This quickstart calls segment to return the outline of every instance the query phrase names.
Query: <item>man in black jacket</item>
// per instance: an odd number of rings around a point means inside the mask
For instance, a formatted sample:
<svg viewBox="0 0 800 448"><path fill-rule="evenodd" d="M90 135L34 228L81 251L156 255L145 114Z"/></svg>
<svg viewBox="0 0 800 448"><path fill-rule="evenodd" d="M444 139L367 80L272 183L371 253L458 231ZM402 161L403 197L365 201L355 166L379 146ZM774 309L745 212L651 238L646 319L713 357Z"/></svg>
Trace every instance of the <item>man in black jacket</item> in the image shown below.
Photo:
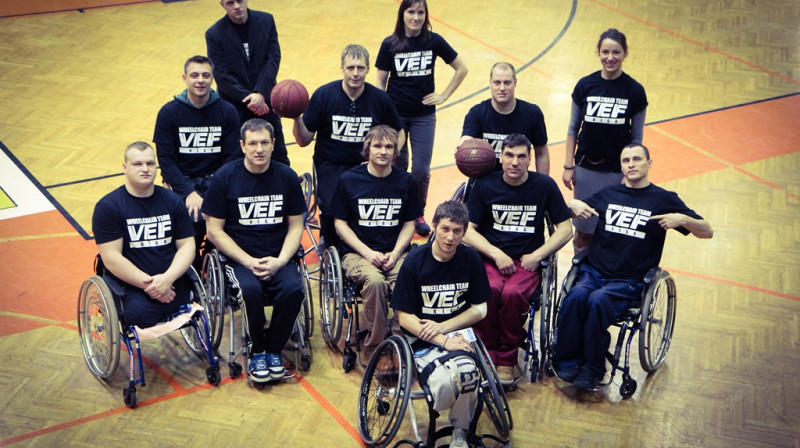
<svg viewBox="0 0 800 448"><path fill-rule="evenodd" d="M246 0L221 0L220 4L226 10L226 16L220 19L206 31L207 52L215 67L215 75L221 97L236 107L242 123L252 118L262 118L271 123L275 131L275 144L272 159L289 164L280 117L271 108L269 102L270 92L275 85L280 64L281 54L274 17L270 13L248 10Z"/></svg>

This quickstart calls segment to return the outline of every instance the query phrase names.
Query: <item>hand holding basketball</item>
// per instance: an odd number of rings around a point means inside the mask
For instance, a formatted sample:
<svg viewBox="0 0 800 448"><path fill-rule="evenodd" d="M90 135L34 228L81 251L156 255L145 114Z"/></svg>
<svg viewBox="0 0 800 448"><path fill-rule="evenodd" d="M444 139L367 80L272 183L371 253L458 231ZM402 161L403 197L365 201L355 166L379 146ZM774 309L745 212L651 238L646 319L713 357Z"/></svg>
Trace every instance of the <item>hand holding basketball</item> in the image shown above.
<svg viewBox="0 0 800 448"><path fill-rule="evenodd" d="M307 89L300 82L293 80L283 80L274 87L270 95L270 100L272 107L281 117L295 119L305 112L309 102L309 97Z"/></svg>

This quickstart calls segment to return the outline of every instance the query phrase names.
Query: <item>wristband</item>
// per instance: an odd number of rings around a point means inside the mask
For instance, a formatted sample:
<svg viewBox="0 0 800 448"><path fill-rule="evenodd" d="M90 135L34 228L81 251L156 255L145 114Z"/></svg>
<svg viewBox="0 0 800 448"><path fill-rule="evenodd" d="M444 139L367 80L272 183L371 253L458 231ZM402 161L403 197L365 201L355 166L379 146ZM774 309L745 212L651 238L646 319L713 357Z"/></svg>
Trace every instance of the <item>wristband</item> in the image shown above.
<svg viewBox="0 0 800 448"><path fill-rule="evenodd" d="M568 167L565 165L563 168L566 170L573 170L575 167L574 166Z"/></svg>

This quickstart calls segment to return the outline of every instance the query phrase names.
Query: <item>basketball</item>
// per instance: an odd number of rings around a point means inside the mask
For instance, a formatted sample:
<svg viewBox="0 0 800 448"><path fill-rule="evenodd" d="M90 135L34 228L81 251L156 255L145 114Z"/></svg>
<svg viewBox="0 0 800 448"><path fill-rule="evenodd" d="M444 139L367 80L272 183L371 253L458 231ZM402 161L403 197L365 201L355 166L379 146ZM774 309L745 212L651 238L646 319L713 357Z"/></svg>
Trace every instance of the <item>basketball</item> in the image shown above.
<svg viewBox="0 0 800 448"><path fill-rule="evenodd" d="M464 142L458 147L455 155L456 165L465 176L473 178L481 177L490 173L493 171L496 163L496 158L494 149L491 144L481 139L473 138Z"/></svg>
<svg viewBox="0 0 800 448"><path fill-rule="evenodd" d="M273 110L282 117L295 119L300 116L308 108L309 98L308 91L300 82L293 80L282 80L271 90L270 99Z"/></svg>

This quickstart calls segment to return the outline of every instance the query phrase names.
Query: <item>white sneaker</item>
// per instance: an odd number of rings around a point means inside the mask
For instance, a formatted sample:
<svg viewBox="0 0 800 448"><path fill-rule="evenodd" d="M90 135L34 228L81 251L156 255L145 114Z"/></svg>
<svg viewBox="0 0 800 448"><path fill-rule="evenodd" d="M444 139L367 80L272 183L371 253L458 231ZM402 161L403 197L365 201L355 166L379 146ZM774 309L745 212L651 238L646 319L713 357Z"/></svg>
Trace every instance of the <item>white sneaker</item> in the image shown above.
<svg viewBox="0 0 800 448"><path fill-rule="evenodd" d="M452 448L468 448L467 437L467 430L459 428L454 428L451 440L449 447Z"/></svg>

